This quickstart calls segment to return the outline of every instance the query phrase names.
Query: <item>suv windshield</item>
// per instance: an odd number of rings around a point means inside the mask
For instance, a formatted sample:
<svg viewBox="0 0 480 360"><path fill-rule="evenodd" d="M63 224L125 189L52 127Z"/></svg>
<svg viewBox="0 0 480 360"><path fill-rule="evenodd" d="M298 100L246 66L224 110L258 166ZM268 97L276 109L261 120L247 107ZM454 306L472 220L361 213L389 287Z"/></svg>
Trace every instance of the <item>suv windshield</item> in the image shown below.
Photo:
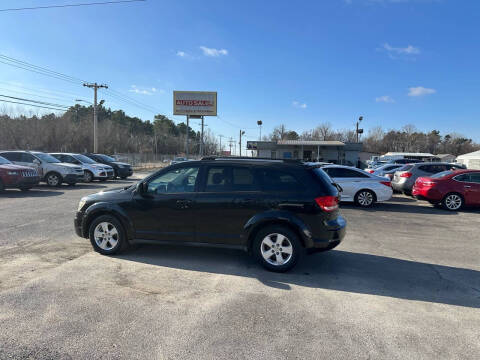
<svg viewBox="0 0 480 360"><path fill-rule="evenodd" d="M0 165L9 164L11 164L11 162L3 157L1 155L0 158Z"/></svg>
<svg viewBox="0 0 480 360"><path fill-rule="evenodd" d="M74 158L78 160L83 163L89 164L93 164L97 163L93 160L83 155L79 154L75 155L74 154Z"/></svg>
<svg viewBox="0 0 480 360"><path fill-rule="evenodd" d="M106 155L100 154L96 154L96 156L97 156L103 160L104 161L110 162L114 162L117 161L113 158Z"/></svg>
<svg viewBox="0 0 480 360"><path fill-rule="evenodd" d="M48 154L42 153L35 153L34 155L39 158L43 161L49 163L60 163L61 161L52 156Z"/></svg>

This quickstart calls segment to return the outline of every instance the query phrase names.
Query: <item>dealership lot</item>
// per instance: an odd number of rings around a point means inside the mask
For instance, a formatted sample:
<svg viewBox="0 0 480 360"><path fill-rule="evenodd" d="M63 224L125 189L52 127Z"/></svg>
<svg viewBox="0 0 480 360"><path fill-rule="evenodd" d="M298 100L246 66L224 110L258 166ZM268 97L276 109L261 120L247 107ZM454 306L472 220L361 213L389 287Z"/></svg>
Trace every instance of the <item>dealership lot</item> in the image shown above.
<svg viewBox="0 0 480 360"><path fill-rule="evenodd" d="M41 186L29 193L10 191L0 196L0 355L0 359L7 358L190 358L201 359L224 358L300 359L337 358L444 358L475 359L480 352L480 210L448 212L403 196L396 196L390 201L365 210L349 205L341 206L348 223L347 237L335 251L310 256L289 274L268 273L240 251L172 246L145 246L117 257L104 257L93 252L87 240L76 237L73 230L73 214L81 197L94 192L131 184L133 180L88 184L54 189Z"/></svg>

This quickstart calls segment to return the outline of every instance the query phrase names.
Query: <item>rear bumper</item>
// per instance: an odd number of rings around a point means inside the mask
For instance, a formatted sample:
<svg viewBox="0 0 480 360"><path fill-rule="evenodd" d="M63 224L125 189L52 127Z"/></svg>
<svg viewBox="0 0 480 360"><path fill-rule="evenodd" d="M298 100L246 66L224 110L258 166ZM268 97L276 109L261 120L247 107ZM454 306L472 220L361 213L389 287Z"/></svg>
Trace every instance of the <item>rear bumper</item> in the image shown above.
<svg viewBox="0 0 480 360"><path fill-rule="evenodd" d="M308 250L313 251L321 251L329 248L333 245L339 244L344 238L346 233L346 229L347 223L343 217L339 215L336 219L324 222L327 228L327 232L323 233L321 238L317 237L313 237L313 246Z"/></svg>
<svg viewBox="0 0 480 360"><path fill-rule="evenodd" d="M419 189L415 187L413 187L412 191L412 195L418 199L421 200L431 201L440 202L443 198L442 194L436 190L432 188L433 189Z"/></svg>

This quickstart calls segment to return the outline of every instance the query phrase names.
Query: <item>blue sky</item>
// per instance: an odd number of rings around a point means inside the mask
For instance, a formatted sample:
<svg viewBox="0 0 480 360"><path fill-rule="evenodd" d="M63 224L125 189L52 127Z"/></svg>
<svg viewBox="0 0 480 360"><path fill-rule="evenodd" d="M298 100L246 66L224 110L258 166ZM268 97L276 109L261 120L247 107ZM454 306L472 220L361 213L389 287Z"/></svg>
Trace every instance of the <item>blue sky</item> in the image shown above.
<svg viewBox="0 0 480 360"><path fill-rule="evenodd" d="M86 80L106 83L115 90L153 107L178 122L185 119L172 116L172 90L197 90L218 91L218 118L207 118L207 125L217 134L237 138L240 126L246 130L248 140L258 138L256 120L263 120L265 134L281 123L298 132L310 129L322 122L330 122L335 129L353 128L357 117L363 114L365 130L379 125L386 129L399 128L406 124L413 124L422 130L438 129L444 134L457 131L480 142L480 92L479 1L430 0L219 1L150 0L132 4L0 13L0 53ZM92 99L92 91L69 83L0 64L0 94L21 95L20 91L48 96L59 103L68 104L75 98ZM122 109L145 120L153 118L153 112L105 96L107 106ZM1 0L1 8L25 6L87 2L74 0Z"/></svg>

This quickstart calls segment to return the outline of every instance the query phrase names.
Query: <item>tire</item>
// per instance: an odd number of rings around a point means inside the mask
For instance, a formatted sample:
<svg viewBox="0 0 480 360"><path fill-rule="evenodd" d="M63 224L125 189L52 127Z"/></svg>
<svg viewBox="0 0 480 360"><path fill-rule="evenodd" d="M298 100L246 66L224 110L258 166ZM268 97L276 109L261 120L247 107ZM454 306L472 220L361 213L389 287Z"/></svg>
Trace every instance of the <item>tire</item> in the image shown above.
<svg viewBox="0 0 480 360"><path fill-rule="evenodd" d="M4 185L2 180L0 178L0 193L4 192L5 188L5 185Z"/></svg>
<svg viewBox="0 0 480 360"><path fill-rule="evenodd" d="M118 174L117 170L114 169L114 172L113 179L117 179L118 178Z"/></svg>
<svg viewBox="0 0 480 360"><path fill-rule="evenodd" d="M120 178L123 180L127 179L127 177L125 176Z"/></svg>
<svg viewBox="0 0 480 360"><path fill-rule="evenodd" d="M53 187L57 187L61 185L62 183L62 176L55 172L50 172L45 176L45 180L48 186Z"/></svg>
<svg viewBox="0 0 480 360"><path fill-rule="evenodd" d="M370 207L374 205L376 201L376 198L375 193L370 190L364 189L359 191L358 191L354 198L354 201L356 205L361 207L366 208Z"/></svg>
<svg viewBox="0 0 480 360"><path fill-rule="evenodd" d="M456 211L461 209L464 205L464 200L462 196L460 194L456 193L449 193L443 198L442 203L443 208L450 211Z"/></svg>
<svg viewBox="0 0 480 360"><path fill-rule="evenodd" d="M94 177L93 173L89 171L85 171L84 176L84 181L85 183L89 183L93 181Z"/></svg>
<svg viewBox="0 0 480 360"><path fill-rule="evenodd" d="M104 255L110 255L117 254L128 248L128 241L126 237L126 233L122 225L118 219L111 215L101 215L92 221L89 228L89 237L94 250Z"/></svg>
<svg viewBox="0 0 480 360"><path fill-rule="evenodd" d="M293 268L301 257L303 257L304 249L296 234L287 227L279 225L273 225L260 230L257 234L252 244L253 256L265 269L276 272L285 272Z"/></svg>

